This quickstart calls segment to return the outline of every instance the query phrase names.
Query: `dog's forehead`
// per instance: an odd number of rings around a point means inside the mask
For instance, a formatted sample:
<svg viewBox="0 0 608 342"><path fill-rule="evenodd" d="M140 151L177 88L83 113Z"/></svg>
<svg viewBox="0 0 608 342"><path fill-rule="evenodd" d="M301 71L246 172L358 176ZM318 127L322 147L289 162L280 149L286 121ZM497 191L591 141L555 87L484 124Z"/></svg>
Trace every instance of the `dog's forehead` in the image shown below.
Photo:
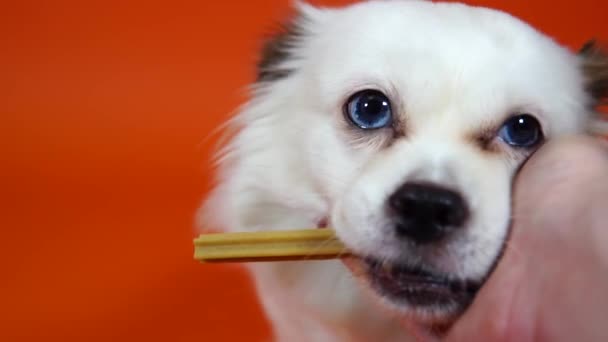
<svg viewBox="0 0 608 342"><path fill-rule="evenodd" d="M518 19L498 11L461 5L420 1L396 1L392 2L368 2L333 12L328 18L312 49L322 94L350 93L357 88L372 86L394 91L403 100L405 109L411 113L436 113L448 108L468 113L471 119L478 120L491 113L518 110L522 107L545 105L562 99L567 103L572 95L581 93L581 79L573 55ZM549 108L540 111L553 112Z"/></svg>

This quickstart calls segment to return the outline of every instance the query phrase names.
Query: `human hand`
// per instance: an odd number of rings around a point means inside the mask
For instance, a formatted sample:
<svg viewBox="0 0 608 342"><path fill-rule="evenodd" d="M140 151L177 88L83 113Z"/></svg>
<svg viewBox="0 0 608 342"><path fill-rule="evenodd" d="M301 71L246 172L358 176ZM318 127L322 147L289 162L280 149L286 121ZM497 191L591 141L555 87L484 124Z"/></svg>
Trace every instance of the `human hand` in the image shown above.
<svg viewBox="0 0 608 342"><path fill-rule="evenodd" d="M583 137L575 137L549 143L541 148L522 169L515 182L512 232L503 256L494 272L480 291L472 305L450 330L446 337L446 341L608 341L608 150L601 142Z"/></svg>

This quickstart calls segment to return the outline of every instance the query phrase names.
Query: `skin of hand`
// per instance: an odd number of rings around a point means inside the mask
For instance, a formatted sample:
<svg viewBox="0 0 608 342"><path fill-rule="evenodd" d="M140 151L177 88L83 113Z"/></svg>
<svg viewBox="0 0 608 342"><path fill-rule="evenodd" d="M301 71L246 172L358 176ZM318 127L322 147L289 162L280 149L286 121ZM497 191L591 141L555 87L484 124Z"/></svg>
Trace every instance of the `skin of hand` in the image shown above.
<svg viewBox="0 0 608 342"><path fill-rule="evenodd" d="M445 341L608 341L608 148L605 142L586 137L571 137L544 144L523 167L514 182L513 212L511 233L500 262L470 307L448 332Z"/></svg>

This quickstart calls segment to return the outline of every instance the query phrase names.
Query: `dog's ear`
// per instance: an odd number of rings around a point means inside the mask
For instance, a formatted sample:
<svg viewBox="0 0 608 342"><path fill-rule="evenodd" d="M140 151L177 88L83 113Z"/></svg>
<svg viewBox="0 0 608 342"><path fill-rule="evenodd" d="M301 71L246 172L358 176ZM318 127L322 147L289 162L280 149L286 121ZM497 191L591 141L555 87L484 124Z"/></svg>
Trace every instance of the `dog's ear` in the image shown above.
<svg viewBox="0 0 608 342"><path fill-rule="evenodd" d="M290 48L294 46L302 35L302 29L297 25L297 20L293 20L281 25L280 31L273 36L266 40L262 48L260 59L257 65L257 82L268 82L277 80L286 77L291 71L284 63L291 57Z"/></svg>
<svg viewBox="0 0 608 342"><path fill-rule="evenodd" d="M592 106L595 107L607 104L608 96L608 52L600 47L595 41L589 41L579 50L579 55L582 59L582 68L585 79L585 84L586 90L590 95L593 101Z"/></svg>
<svg viewBox="0 0 608 342"><path fill-rule="evenodd" d="M608 52L600 47L595 41L589 41L580 49L579 54L581 58L581 65L585 81L585 88L591 99L590 110L592 114L587 123L587 130L590 134L599 136L608 137L608 125L606 109L608 102Z"/></svg>
<svg viewBox="0 0 608 342"><path fill-rule="evenodd" d="M288 62L296 58L294 51L310 34L309 30L324 12L323 9L316 8L303 2L297 1L295 4L295 13L290 19L279 25L278 31L265 40L262 48L260 58L257 65L257 82L262 83L269 82L281 79L289 75L293 70L293 66L290 66Z"/></svg>

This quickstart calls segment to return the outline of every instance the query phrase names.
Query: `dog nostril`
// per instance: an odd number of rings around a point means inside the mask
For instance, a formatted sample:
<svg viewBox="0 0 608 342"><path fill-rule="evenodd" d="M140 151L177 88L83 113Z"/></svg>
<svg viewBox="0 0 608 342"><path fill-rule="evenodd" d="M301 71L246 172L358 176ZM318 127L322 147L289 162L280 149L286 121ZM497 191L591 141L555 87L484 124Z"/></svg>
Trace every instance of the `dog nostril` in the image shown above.
<svg viewBox="0 0 608 342"><path fill-rule="evenodd" d="M438 198L441 200L436 203L436 207L435 209L436 215L436 219L439 224L445 226L459 226L463 224L466 218L466 209L463 201L458 194L454 193L450 194L446 193L443 198Z"/></svg>
<svg viewBox="0 0 608 342"><path fill-rule="evenodd" d="M464 225L469 213L464 199L456 192L429 184L406 183L388 198L388 205L396 217L395 230L398 236L410 239L419 243L426 243L439 240L452 231Z"/></svg>

